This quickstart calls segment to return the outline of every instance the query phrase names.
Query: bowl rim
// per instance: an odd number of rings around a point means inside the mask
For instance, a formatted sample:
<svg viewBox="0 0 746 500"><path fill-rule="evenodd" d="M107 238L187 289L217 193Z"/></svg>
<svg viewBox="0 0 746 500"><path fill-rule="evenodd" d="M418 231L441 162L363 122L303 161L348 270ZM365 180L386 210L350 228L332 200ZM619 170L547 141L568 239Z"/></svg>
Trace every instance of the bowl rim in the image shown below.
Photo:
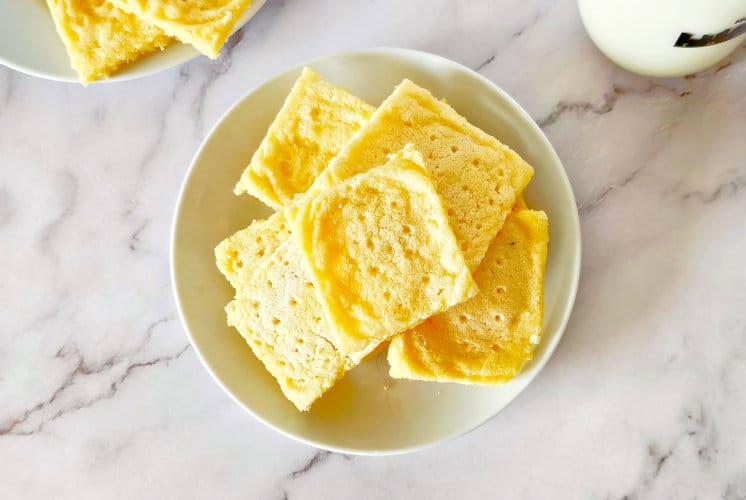
<svg viewBox="0 0 746 500"><path fill-rule="evenodd" d="M138 61L133 61L125 65L109 77L89 82L88 86L131 81L150 76L169 70L193 60L203 54L189 45L184 53L173 60L167 60L163 64L144 70L129 71L131 64ZM49 72L40 68L29 66L21 62L9 59L0 52L0 64L12 70L37 78L63 83L80 83L75 70L70 67L71 75L63 75ZM228 38L244 27L258 12L268 0L253 0L234 27ZM163 48L164 52L170 50L174 45ZM172 43L181 43L177 39ZM146 57L153 54L147 54Z"/></svg>
<svg viewBox="0 0 746 500"><path fill-rule="evenodd" d="M555 335L545 347L543 356L537 360L536 366L523 388L511 397L500 409L469 428L450 432L428 442L399 448L371 449L338 446L297 435L258 415L235 395L216 374L197 346L183 311L179 291L175 266L176 238L185 191L194 169L209 141L228 116L246 99L260 88L271 84L291 72L298 72L305 66L312 66L321 62L339 57L374 56L405 56L417 58L426 58L450 64L480 80L509 103L539 136L553 159L561 168L562 187L569 195L573 205L577 207L573 190L563 164L547 137L526 110L509 95L489 79L462 64L442 56L421 50L381 46L324 55L301 62L279 72L255 85L235 100L217 120L206 135L193 157L180 187L172 221L169 255L171 283L179 317L189 341L202 365L222 390L237 404L256 419L275 431L295 441L320 449L339 453L363 456L386 456L406 454L427 449L470 433L483 426L515 401L536 378L552 356L564 333L573 310L579 284L582 250L579 214L577 208L571 212L570 222L573 230L574 258L569 264L571 281L566 304Z"/></svg>

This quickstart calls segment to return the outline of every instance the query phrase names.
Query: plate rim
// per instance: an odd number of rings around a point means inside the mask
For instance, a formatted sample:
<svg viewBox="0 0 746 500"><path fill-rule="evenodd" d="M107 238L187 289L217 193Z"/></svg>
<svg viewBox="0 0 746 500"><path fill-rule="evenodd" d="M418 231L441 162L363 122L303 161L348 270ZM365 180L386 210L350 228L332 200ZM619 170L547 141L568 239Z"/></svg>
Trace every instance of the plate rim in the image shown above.
<svg viewBox="0 0 746 500"><path fill-rule="evenodd" d="M200 362L212 378L233 401L257 420L280 434L302 444L333 452L361 456L385 456L400 455L425 450L473 432L487 423L513 403L534 381L551 358L563 336L573 311L579 285L582 256L582 244L580 220L576 199L565 168L554 147L539 126L522 106L496 84L486 77L458 62L437 54L415 49L381 46L349 51L337 52L312 58L293 65L263 80L238 97L215 122L194 154L180 186L172 220L169 251L171 284L179 318L189 341ZM186 189L194 169L209 141L228 116L247 98L259 89L292 72L298 72L305 66L311 66L330 59L366 55L403 56L432 58L437 61L451 64L477 78L510 103L513 107L540 136L552 158L559 166L564 190L569 194L570 200L575 208L570 219L573 230L575 254L570 266L571 283L565 307L556 334L545 347L545 352L524 387L510 398L500 409L469 428L448 433L425 443L398 448L367 449L339 446L297 435L278 426L257 414L240 400L218 377L200 351L194 339L183 310L177 282L175 263L177 228L179 224L181 209Z"/></svg>
<svg viewBox="0 0 746 500"><path fill-rule="evenodd" d="M126 71L122 75L121 71L126 65L109 77L89 82L87 86L126 82L155 75L191 61L204 54L189 45L174 39L173 43L186 46L190 50L182 56L150 69L131 73ZM72 72L71 76L61 75L25 65L8 59L0 51L0 64L14 71L37 78L55 82L81 84L76 72L71 65L67 67ZM234 27L228 39L241 29L255 16L268 0L252 0L242 17ZM163 52L170 50L174 44L164 48ZM138 61L132 61L130 64Z"/></svg>

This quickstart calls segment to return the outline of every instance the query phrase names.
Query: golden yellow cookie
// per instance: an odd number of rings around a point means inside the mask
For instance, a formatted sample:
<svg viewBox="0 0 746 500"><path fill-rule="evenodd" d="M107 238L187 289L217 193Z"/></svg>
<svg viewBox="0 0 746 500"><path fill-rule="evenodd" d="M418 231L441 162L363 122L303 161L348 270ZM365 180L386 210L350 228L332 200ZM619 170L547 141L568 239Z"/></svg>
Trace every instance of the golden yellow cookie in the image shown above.
<svg viewBox="0 0 746 500"><path fill-rule="evenodd" d="M162 49L172 41L163 31L117 8L107 0L47 0L57 31L64 43L73 68L78 72L80 80L84 85L92 81L107 77L124 65L158 49Z"/></svg>
<svg viewBox="0 0 746 500"><path fill-rule="evenodd" d="M202 53L213 59L217 58L221 48L248 6L251 0L109 0L124 11L134 14L143 20L158 27L168 34L185 43L189 43Z"/></svg>
<svg viewBox="0 0 746 500"><path fill-rule="evenodd" d="M521 210L510 214L500 232L490 246L481 264L473 275L481 292L474 298L424 322L411 330L392 338L388 352L391 376L397 378L476 384L491 384L503 382L515 376L532 356L533 350L540 340L543 317L543 282L548 240L548 223L546 215L542 211Z"/></svg>
<svg viewBox="0 0 746 500"><path fill-rule="evenodd" d="M476 269L490 243L512 209L517 194L522 192L533 175L533 169L516 153L493 137L470 124L452 108L412 82L405 79L379 107L364 126L350 141L315 181L309 191L317 192L384 162L388 154L400 150L406 143L412 143L423 156L445 206L451 226L471 270Z"/></svg>
<svg viewBox="0 0 746 500"><path fill-rule="evenodd" d="M296 194L305 192L320 173L367 120L375 109L343 89L326 82L312 69L304 68L259 147L234 190L235 194L247 193L253 195L272 208L278 209L290 202Z"/></svg>
<svg viewBox="0 0 746 500"><path fill-rule="evenodd" d="M445 210L419 154L407 147L383 165L346 180L311 197L307 195L289 207L286 212L290 227L329 323L333 344L344 354L369 350L381 341L473 296L477 290L448 222Z"/></svg>
<svg viewBox="0 0 746 500"><path fill-rule="evenodd" d="M284 395L301 411L305 411L357 362L340 354L328 340L328 326L311 284L302 266L297 247L291 239L281 212L266 220L256 222L220 243L215 250L218 267L236 289L236 297L226 307L228 324L236 328L245 339L256 356L276 379ZM366 353L360 353L356 358L362 358Z"/></svg>

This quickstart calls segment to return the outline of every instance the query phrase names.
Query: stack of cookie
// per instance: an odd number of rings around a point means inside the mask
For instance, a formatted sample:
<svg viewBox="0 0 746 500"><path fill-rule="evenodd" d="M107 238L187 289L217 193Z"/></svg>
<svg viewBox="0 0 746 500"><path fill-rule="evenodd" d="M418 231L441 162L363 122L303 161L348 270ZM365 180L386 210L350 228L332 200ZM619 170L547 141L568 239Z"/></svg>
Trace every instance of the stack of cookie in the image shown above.
<svg viewBox="0 0 746 500"><path fill-rule="evenodd" d="M549 227L545 213L527 209L521 195L533 175L533 169L515 152L469 122L443 101L406 79L376 109L305 68L235 188L236 194L250 193L277 210L268 220L257 221L220 243L215 251L218 267L235 289L235 298L226 307L228 323L236 328L276 380L286 397L302 412L375 349L387 345L391 377L446 382L489 384L505 382L517 374L540 340L543 303L543 278Z"/></svg>

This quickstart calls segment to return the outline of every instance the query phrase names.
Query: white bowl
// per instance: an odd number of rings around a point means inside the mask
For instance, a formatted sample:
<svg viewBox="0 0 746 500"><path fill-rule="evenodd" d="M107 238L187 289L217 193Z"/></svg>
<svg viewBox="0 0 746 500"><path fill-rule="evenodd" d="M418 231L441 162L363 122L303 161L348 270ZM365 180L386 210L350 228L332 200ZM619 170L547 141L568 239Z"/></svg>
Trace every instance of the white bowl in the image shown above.
<svg viewBox="0 0 746 500"><path fill-rule="evenodd" d="M30 75L51 80L67 82L79 82L77 74L71 67L65 47L56 30L52 17L44 0L0 0L0 64ZM124 67L109 78L97 81L107 83L134 79L150 75L186 62L201 54L190 45L174 42L164 50L155 52ZM234 33L250 20L267 0L254 0L234 28Z"/></svg>
<svg viewBox="0 0 746 500"><path fill-rule="evenodd" d="M279 432L316 447L354 454L381 454L407 452L460 435L474 429L505 407L532 381L550 357L560 339L572 309L579 277L580 253L579 221L571 187L558 157L543 133L521 107L487 79L452 61L423 52L384 48L331 56L307 62L328 80L344 86L373 105L380 103L402 79L407 78L430 90L436 96L446 98L449 104L475 124L518 151L535 169L535 176L524 196L531 207L547 211L550 223L550 241L546 271L544 335L533 359L516 378L503 385L489 387L396 380L389 378L385 352L355 368L306 413L300 413L283 396L279 388L238 333L226 325L224 305L232 299L233 291L214 265L213 249L217 243L257 218L267 217L271 211L254 198L232 195L233 188L301 70L301 66L286 71L249 92L228 111L209 134L196 155L185 180L176 209L172 238L172 278L180 314L191 340L206 369L235 401L256 417Z"/></svg>

